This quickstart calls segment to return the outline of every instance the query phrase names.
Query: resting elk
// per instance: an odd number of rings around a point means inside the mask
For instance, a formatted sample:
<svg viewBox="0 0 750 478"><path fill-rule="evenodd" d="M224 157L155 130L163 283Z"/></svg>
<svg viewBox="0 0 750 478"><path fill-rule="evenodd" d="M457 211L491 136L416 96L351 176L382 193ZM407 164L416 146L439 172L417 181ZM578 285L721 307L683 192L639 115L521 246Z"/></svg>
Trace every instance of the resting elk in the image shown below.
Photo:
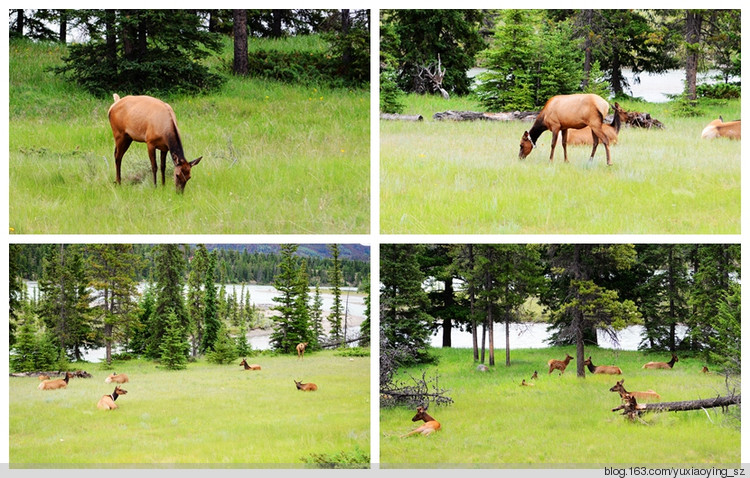
<svg viewBox="0 0 750 478"><path fill-rule="evenodd" d="M570 361L574 358L567 354L564 360L551 359L548 361L549 369L548 375L552 373L553 370L560 370L560 375L562 375Z"/></svg>
<svg viewBox="0 0 750 478"><path fill-rule="evenodd" d="M620 368L616 366L610 366L604 365L600 366L596 366L592 363L591 356L584 361L584 365L588 368L591 373L598 374L623 374Z"/></svg>
<svg viewBox="0 0 750 478"><path fill-rule="evenodd" d="M675 363L679 360L677 356L673 353L670 362L648 362L641 367L644 369L672 369Z"/></svg>
<svg viewBox="0 0 750 478"><path fill-rule="evenodd" d="M67 387L69 380L72 376L72 373L66 372L63 379L46 380L40 383L38 387L39 390L50 390L63 389Z"/></svg>
<svg viewBox="0 0 750 478"><path fill-rule="evenodd" d="M114 403L120 395L127 394L127 390L122 389L119 385L115 387L114 392L110 395L103 395L97 404L97 408L104 410L111 410L116 409L119 407Z"/></svg>
<svg viewBox="0 0 750 478"><path fill-rule="evenodd" d="M129 378L127 374L122 374L112 373L105 379L105 383L119 383L121 384L129 382Z"/></svg>
<svg viewBox="0 0 750 478"><path fill-rule="evenodd" d="M417 413L412 419L413 423L422 419L425 423L417 428L408 433L401 436L401 438L413 435L418 433L424 436L428 436L432 433L441 429L441 424L428 414L427 411L429 404L427 404L423 407L421 406L417 407Z"/></svg>
<svg viewBox="0 0 750 478"><path fill-rule="evenodd" d="M239 365L244 367L245 370L261 370L261 366L257 364L248 364L245 358L244 360L244 357L242 361Z"/></svg>
<svg viewBox="0 0 750 478"><path fill-rule="evenodd" d="M701 138L706 139L713 139L722 137L739 140L741 139L741 120L726 122L725 123L720 115L719 118L710 122L702 131Z"/></svg>
<svg viewBox="0 0 750 478"><path fill-rule="evenodd" d="M629 392L623 387L624 379L623 379L616 382L615 386L610 389L611 392L619 392L621 399L626 400L628 396L632 396L639 400L660 400L660 395L654 391L650 389L646 391L637 391Z"/></svg>
<svg viewBox="0 0 750 478"><path fill-rule="evenodd" d="M587 126L591 128L593 147L589 161L593 160L599 141L603 144L606 150L607 164L611 166L610 142L603 130L604 119L607 115L609 108L608 102L599 96L592 94L575 94L571 95L558 95L549 99L537 117L530 130L524 132L521 139L519 155L520 160L526 158L535 146L538 139L544 131L549 130L552 134L550 162L553 160L555 147L560 133L564 152L564 160L568 163L567 152L568 129L579 129ZM614 114L613 125L619 129L620 115Z"/></svg>
<svg viewBox="0 0 750 478"><path fill-rule="evenodd" d="M294 380L296 386L298 390L303 391L316 391L318 388L316 384L312 383L303 383L299 381Z"/></svg>
<svg viewBox="0 0 750 478"><path fill-rule="evenodd" d="M109 108L108 116L114 137L115 149L116 183L121 184L121 164L123 156L133 141L146 143L155 186L157 173L156 150L160 150L162 186L165 183L166 154L170 152L175 167L174 172L175 185L178 193L182 193L187 182L191 176L191 168L198 164L203 157L188 162L185 157L175 115L170 105L150 96L127 96L121 99L118 94L113 94L114 102Z"/></svg>
<svg viewBox="0 0 750 478"><path fill-rule="evenodd" d="M296 350L298 354L298 359L302 359L303 358L306 347L308 344L308 342L302 342L304 343L300 343L296 346Z"/></svg>

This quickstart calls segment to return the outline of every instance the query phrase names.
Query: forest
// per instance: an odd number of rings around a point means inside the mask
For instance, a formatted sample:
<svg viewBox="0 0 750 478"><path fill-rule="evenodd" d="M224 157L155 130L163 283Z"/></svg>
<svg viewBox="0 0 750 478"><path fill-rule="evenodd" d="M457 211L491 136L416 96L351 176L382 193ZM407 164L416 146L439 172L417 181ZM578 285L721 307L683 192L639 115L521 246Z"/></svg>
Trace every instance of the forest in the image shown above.
<svg viewBox="0 0 750 478"><path fill-rule="evenodd" d="M616 338L618 331L631 324L643 324L640 349L648 352L678 353L699 357L730 374L740 370L740 350L741 256L738 244L385 244L381 248L381 338L388 348L405 351L404 357L394 365L430 361L428 337L437 330L442 331L442 347L451 347L451 330L468 330L474 334L474 361L495 366L494 347L484 337L492 337L493 328L514 322L543 321L553 333L549 346L574 345L577 353L577 375L584 376L584 346L597 346L597 329ZM687 335L680 340L675 332L678 324L687 326ZM510 366L509 348L504 362ZM506 348L512 345L506 336Z"/></svg>
<svg viewBox="0 0 750 478"><path fill-rule="evenodd" d="M292 353L299 342L307 342L310 350L345 346L342 325L345 311L342 299L342 287L357 287L366 297L369 293L369 262L341 259L338 244L327 245L330 258L298 254L299 245L279 244L277 253L252 253L234 248L171 244L144 245L120 244L11 244L9 260L11 368L15 371L58 369L65 370L70 360L80 361L85 350L105 346L107 363L111 362L115 353L157 360L168 368L183 369L186 362L201 357L217 363L225 363L254 353L247 342L247 330L262 327L272 329L271 346L276 353ZM275 287L279 294L270 310L257 311L244 287L257 277ZM333 305L327 315L322 308L320 287L327 287L333 296ZM366 316L358 342L365 347L369 340L369 321ZM26 290L25 279L36 279L38 292L31 296ZM242 277L252 279L233 282L243 286L228 294L224 285Z"/></svg>

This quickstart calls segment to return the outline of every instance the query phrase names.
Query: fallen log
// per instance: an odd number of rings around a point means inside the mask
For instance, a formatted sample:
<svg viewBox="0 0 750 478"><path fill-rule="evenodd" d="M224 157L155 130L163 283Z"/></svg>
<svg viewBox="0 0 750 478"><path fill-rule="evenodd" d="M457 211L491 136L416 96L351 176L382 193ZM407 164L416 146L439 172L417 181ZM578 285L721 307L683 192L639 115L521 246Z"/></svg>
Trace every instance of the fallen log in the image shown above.
<svg viewBox="0 0 750 478"><path fill-rule="evenodd" d="M46 375L51 377L63 375L66 371L52 371L46 372L38 371L36 372L20 372L10 373L9 376L14 377L37 377L41 375ZM85 378L92 378L91 374L87 372L82 370L70 372L72 377Z"/></svg>
<svg viewBox="0 0 750 478"><path fill-rule="evenodd" d="M624 123L630 126L644 128L648 129L653 128L663 129L664 125L658 120L652 117L649 113L637 112L627 112L627 118Z"/></svg>
<svg viewBox="0 0 750 478"><path fill-rule="evenodd" d="M407 115L391 113L380 113L380 120L390 120L413 121L422 121L423 119L422 115Z"/></svg>
<svg viewBox="0 0 750 478"><path fill-rule="evenodd" d="M725 408L732 405L741 405L741 395L718 396L713 398L684 401L638 404L634 396L630 395L623 398L623 404L611 410L613 411L623 410L622 414L627 416L631 419L635 419L643 413L647 412L682 411L697 410L720 407Z"/></svg>
<svg viewBox="0 0 750 478"><path fill-rule="evenodd" d="M526 120L530 121L534 119L538 113L536 112L522 112L518 111L505 113L501 112L497 113L468 111L459 111L450 110L443 112L438 112L433 115L433 119L437 120L462 121L474 121L478 120L491 121L503 121Z"/></svg>

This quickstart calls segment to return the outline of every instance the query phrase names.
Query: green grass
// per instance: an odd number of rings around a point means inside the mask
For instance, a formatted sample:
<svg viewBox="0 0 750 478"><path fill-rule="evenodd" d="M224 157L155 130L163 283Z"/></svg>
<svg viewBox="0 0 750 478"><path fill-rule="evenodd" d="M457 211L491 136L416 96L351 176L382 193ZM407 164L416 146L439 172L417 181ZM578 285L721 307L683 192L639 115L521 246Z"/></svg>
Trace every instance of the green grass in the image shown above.
<svg viewBox="0 0 750 478"><path fill-rule="evenodd" d="M122 386L129 392L117 399L118 409L106 412L95 407L101 395L112 393L114 386L103 381L112 372L99 363L83 369L93 374L91 379L73 378L66 390L39 391L37 378L9 378L9 452L11 467L77 465L133 465L208 464L228 467L277 464L289 467L304 466L311 454L331 455L341 452L351 455L359 450L369 455L370 406L369 393L369 357L340 357L331 352L315 352L299 361L296 356L255 357L252 362L262 364L262 371L245 371L235 363L221 366L200 362L191 364L184 371L166 371L149 362L124 362L116 366L116 372L129 374L130 382ZM318 392L299 392L293 383L294 379L318 384Z"/></svg>
<svg viewBox="0 0 750 478"><path fill-rule="evenodd" d="M399 407L380 409L380 467L420 466L449 468L453 466L487 467L538 466L567 467L601 467L616 464L719 464L740 463L740 432L738 422L716 410L644 414L645 424L630 421L612 409L620 404L620 396L608 390L622 377L628 391L654 389L666 401L692 400L726 394L723 376L701 374L704 363L697 359L681 358L672 370L642 370L642 363L653 360L666 361L667 356L591 348L585 351L597 365L615 364L623 368L622 376L587 375L585 379L577 378L574 360L563 375L548 375L547 359L562 359L566 352L575 355L574 348L511 350L511 367L504 366L504 351L496 351L497 365L486 373L476 371L471 349L435 349L440 363L426 369L428 378L438 372L440 388L447 388L454 403L447 406L430 405L430 414L442 424L442 430L427 437L417 435L406 438L399 437L417 426L411 420L415 410ZM540 373L534 387L520 387L522 379L529 381L535 369ZM406 370L416 377L421 376L421 369Z"/></svg>
<svg viewBox="0 0 750 478"><path fill-rule="evenodd" d="M10 195L9 214L10 232L20 234L55 233L133 233L150 234L173 233L245 234L369 233L370 196L369 173L370 156L369 91L303 87L262 80L230 78L220 92L205 96L165 98L176 111L187 159L203 156L182 196L175 194L172 164L167 164L167 186L153 187L146 145L134 142L124 157L122 167L123 185L115 186L114 143L106 114L112 98L97 99L48 72L45 68L59 64L65 48L12 41L10 46L9 183ZM231 60L231 50L225 51L226 62Z"/></svg>
<svg viewBox="0 0 750 478"><path fill-rule="evenodd" d="M691 118L674 117L667 104L623 103L625 110L646 111L666 125L665 130L621 129L618 145L612 147L613 166L606 166L604 149L600 146L593 162L589 162L590 147L569 147L569 164L564 163L561 145L557 146L554 162L549 162L551 136L547 131L541 136L536 149L524 160L517 159L521 134L531 125L523 122L441 122L432 120L433 113L450 109L481 111L481 107L466 98L441 102L432 97L408 96L405 114L423 114L424 122L380 121L380 224L382 233L405 234L530 234L553 233L606 234L740 234L740 141L701 140L700 133L706 124L721 114L727 120L740 118L740 101L732 101L705 107L702 116Z"/></svg>

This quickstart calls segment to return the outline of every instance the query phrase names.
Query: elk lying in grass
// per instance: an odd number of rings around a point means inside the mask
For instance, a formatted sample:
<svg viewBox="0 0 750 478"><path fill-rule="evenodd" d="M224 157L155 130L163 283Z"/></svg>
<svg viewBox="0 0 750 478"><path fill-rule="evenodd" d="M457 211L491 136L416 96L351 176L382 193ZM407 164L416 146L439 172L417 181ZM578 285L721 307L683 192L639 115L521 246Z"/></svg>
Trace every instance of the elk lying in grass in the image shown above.
<svg viewBox="0 0 750 478"><path fill-rule="evenodd" d="M708 368L707 366L703 366L702 370L701 371L702 373L707 374L711 374L711 373Z"/></svg>
<svg viewBox="0 0 750 478"><path fill-rule="evenodd" d="M114 403L120 395L127 394L127 390L122 389L119 385L115 387L114 392L110 395L103 395L97 404L97 408L104 410L111 410L116 409L119 407Z"/></svg>
<svg viewBox="0 0 750 478"><path fill-rule="evenodd" d="M607 366L609 365L596 366L592 363L591 356L584 361L584 365L588 368L591 373L598 374L623 374L620 368L616 366Z"/></svg>
<svg viewBox="0 0 750 478"><path fill-rule="evenodd" d="M50 390L63 389L67 387L70 378L73 375L68 372L66 372L63 379L46 380L40 383L38 387L39 390Z"/></svg>
<svg viewBox="0 0 750 478"><path fill-rule="evenodd" d="M401 438L413 435L418 433L424 436L428 436L432 433L441 429L441 424L427 413L428 404L423 407L421 406L417 407L417 414L411 419L414 422L422 420L426 423L408 433L400 436Z"/></svg>
<svg viewBox="0 0 750 478"><path fill-rule="evenodd" d="M526 381L527 380L523 379L520 385L523 386L534 386L534 384Z"/></svg>
<svg viewBox="0 0 750 478"><path fill-rule="evenodd" d="M306 347L308 344L308 342L303 342L305 343L300 343L296 346L296 350L298 354L298 359L303 359L304 354Z"/></svg>
<svg viewBox="0 0 750 478"><path fill-rule="evenodd" d="M242 361L239 365L244 367L245 370L261 370L261 366L257 364L248 364L245 358L244 357Z"/></svg>
<svg viewBox="0 0 750 478"><path fill-rule="evenodd" d="M614 108L617 119L613 118L612 123L602 123L602 130L609 140L611 145L617 144L619 132L622 123L626 121L628 117L626 112L622 109L618 103L614 103ZM593 136L591 128L587 127L580 129L568 129L567 145L593 145ZM561 131L560 136L563 135Z"/></svg>
<svg viewBox="0 0 750 478"><path fill-rule="evenodd" d="M105 383L119 383L121 384L129 382L129 378L127 374L122 374L112 373L105 379Z"/></svg>
<svg viewBox="0 0 750 478"><path fill-rule="evenodd" d="M50 380L50 376L46 374L42 374L37 378L41 381L48 380Z"/></svg>
<svg viewBox="0 0 750 478"><path fill-rule="evenodd" d="M150 96L127 96L121 99L118 94L113 94L114 102L109 108L108 115L115 142L116 183L121 184L121 164L123 156L133 141L146 143L151 164L154 185L156 186L157 176L156 150L160 150L162 186L165 183L166 154L170 151L175 168L174 173L175 185L178 193L182 193L187 182L191 176L191 168L198 164L203 157L188 162L185 158L175 115L170 105Z"/></svg>
<svg viewBox="0 0 750 478"><path fill-rule="evenodd" d="M623 379L616 382L615 386L609 389L612 392L618 392L622 400L625 401L628 396L632 396L639 400L660 400L660 395L654 391L650 389L646 391L635 391L629 392L623 387L624 379Z"/></svg>
<svg viewBox="0 0 750 478"><path fill-rule="evenodd" d="M548 361L549 369L548 375L552 373L553 370L559 370L561 375L563 374L569 362L574 358L570 356L567 352L564 360L551 359Z"/></svg>
<svg viewBox="0 0 750 478"><path fill-rule="evenodd" d="M673 353L670 362L648 362L641 367L644 369L672 369L675 363L679 360L677 356Z"/></svg>
<svg viewBox="0 0 750 478"><path fill-rule="evenodd" d="M701 137L703 139L711 139L724 137L726 138L740 140L741 138L741 121L739 120L727 122L724 122L721 116L717 119L712 121L702 130Z"/></svg>
<svg viewBox="0 0 750 478"><path fill-rule="evenodd" d="M303 383L299 381L294 380L296 386L298 390L305 391L316 391L318 388L316 384L312 383Z"/></svg>

